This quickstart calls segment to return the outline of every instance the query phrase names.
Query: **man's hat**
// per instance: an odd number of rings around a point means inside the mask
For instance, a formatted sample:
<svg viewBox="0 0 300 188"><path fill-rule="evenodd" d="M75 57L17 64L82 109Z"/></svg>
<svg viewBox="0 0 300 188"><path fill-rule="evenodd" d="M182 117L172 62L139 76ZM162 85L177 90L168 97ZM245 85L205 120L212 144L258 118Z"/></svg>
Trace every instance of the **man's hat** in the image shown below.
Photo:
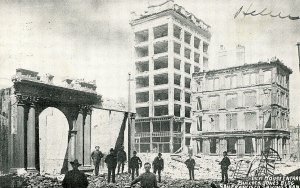
<svg viewBox="0 0 300 188"><path fill-rule="evenodd" d="M115 150L112 148L111 147L110 152L113 152Z"/></svg>
<svg viewBox="0 0 300 188"><path fill-rule="evenodd" d="M137 152L135 151L133 151L133 154L137 154Z"/></svg>
<svg viewBox="0 0 300 188"><path fill-rule="evenodd" d="M159 156L162 156L162 153L158 153Z"/></svg>
<svg viewBox="0 0 300 188"><path fill-rule="evenodd" d="M71 165L74 165L81 166L81 165L76 158L75 160L70 162Z"/></svg>

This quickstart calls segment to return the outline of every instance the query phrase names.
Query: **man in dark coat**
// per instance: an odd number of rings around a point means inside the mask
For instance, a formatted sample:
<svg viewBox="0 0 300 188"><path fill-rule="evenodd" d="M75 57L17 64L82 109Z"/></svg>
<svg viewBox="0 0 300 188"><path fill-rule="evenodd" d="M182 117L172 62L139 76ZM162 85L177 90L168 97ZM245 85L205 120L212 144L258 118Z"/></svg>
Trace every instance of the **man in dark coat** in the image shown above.
<svg viewBox="0 0 300 188"><path fill-rule="evenodd" d="M102 157L103 159L103 155L101 151L99 150L100 148L101 147L97 146L95 147L95 151L92 152L91 157L93 161L93 163L95 167L95 175L98 176L99 171L99 167L101 160Z"/></svg>
<svg viewBox="0 0 300 188"><path fill-rule="evenodd" d="M225 150L223 153L223 157L224 156L222 160L219 164L221 165L221 170L222 178L221 183L223 183L224 181L225 184L228 183L228 168L231 163L228 157L227 158L227 153Z"/></svg>
<svg viewBox="0 0 300 188"><path fill-rule="evenodd" d="M135 173L135 171L138 178L139 174L139 168L143 167L142 166L142 162L140 158L136 156L137 152L135 150L133 153L133 157L131 158L129 162L129 166L131 170L132 180L134 180Z"/></svg>
<svg viewBox="0 0 300 188"><path fill-rule="evenodd" d="M62 184L63 188L87 188L89 183L88 182L87 178L84 173L79 171L78 167L81 166L76 158L75 160L70 162L72 166L73 170L67 172L63 180Z"/></svg>
<svg viewBox="0 0 300 188"><path fill-rule="evenodd" d="M191 154L189 154L189 159L186 160L185 163L189 171L190 180L194 180L194 174L195 160L193 159Z"/></svg>
<svg viewBox="0 0 300 188"><path fill-rule="evenodd" d="M156 177L155 174L154 174L150 172L151 166L151 164L147 162L147 164L146 162L144 166L145 168L145 173L144 173L137 178L131 182L131 186L132 186L138 182L141 182L141 188L158 188L157 183Z"/></svg>
<svg viewBox="0 0 300 188"><path fill-rule="evenodd" d="M110 183L110 180L112 176L112 183L115 183L115 171L117 164L117 158L114 152L114 150L112 147L110 150L110 154L107 155L105 159L105 163L107 164L108 172L108 183Z"/></svg>
<svg viewBox="0 0 300 188"><path fill-rule="evenodd" d="M124 150L124 146L122 146L120 150L119 150L117 154L118 170L118 175L120 171L120 167L122 166L122 172L121 170L122 174L124 171L124 167L125 163L127 160L127 155L125 151Z"/></svg>
<svg viewBox="0 0 300 188"><path fill-rule="evenodd" d="M162 158L162 154L160 153L158 153L158 156L154 159L153 163L154 173L155 175L157 171L158 173L158 178L160 184L161 181L161 171L163 171L164 167L164 160Z"/></svg>

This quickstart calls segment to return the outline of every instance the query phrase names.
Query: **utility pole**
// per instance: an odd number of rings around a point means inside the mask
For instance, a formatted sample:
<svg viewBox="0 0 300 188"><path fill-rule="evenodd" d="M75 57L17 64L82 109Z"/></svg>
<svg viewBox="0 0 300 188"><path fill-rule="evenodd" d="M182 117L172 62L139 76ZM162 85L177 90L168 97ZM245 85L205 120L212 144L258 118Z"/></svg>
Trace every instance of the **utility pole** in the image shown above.
<svg viewBox="0 0 300 188"><path fill-rule="evenodd" d="M131 81L133 81L133 79L131 79L131 73L128 73L128 160L130 160L132 151L133 151L132 145L134 144L134 135L133 135L135 131L133 130L135 130L132 123L132 117L133 113L131 111ZM128 172L130 172L130 169L128 164Z"/></svg>
<svg viewBox="0 0 300 188"><path fill-rule="evenodd" d="M300 42L298 42L297 45L298 49L298 53L299 63L299 72L300 70Z"/></svg>
<svg viewBox="0 0 300 188"><path fill-rule="evenodd" d="M300 145L299 134L299 130L300 128L298 123L298 130L297 128L298 132L298 153L297 151L298 155L298 163L300 160Z"/></svg>

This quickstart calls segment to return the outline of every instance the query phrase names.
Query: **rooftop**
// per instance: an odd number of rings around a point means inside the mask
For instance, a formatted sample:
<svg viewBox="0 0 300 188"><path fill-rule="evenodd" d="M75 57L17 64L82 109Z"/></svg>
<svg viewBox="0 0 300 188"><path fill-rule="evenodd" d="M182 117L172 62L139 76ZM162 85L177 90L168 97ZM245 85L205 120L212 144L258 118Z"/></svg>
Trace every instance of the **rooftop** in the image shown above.
<svg viewBox="0 0 300 188"><path fill-rule="evenodd" d="M280 67L284 70L288 72L290 74L292 74L292 70L281 62L281 61L276 58L274 58L270 61L267 61L263 62L259 61L258 63L248 64L243 64L245 65L231 67L220 69L212 70L205 72L201 72L193 73L193 77L200 76L202 76L206 74L214 74L224 72L231 72L245 69L250 68L266 66L276 66Z"/></svg>
<svg viewBox="0 0 300 188"><path fill-rule="evenodd" d="M137 14L136 12L132 12L132 15L131 24L136 21L139 20L149 17L156 14L168 11L173 11L177 13L183 17L187 19L192 23L194 24L199 28L205 31L210 32L210 26L200 19L191 13L185 10L183 7L176 4L175 4L173 0L169 0L161 4L149 6L148 9L141 14Z"/></svg>

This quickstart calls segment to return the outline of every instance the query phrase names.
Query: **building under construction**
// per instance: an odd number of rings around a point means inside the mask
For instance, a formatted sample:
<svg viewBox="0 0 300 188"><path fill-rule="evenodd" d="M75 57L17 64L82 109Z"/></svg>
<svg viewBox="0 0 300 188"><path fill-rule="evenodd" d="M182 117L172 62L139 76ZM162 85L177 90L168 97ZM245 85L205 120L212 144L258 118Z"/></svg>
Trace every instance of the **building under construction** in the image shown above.
<svg viewBox="0 0 300 188"><path fill-rule="evenodd" d="M133 13L133 18L130 23L133 30L135 43L134 47L135 57L134 63L136 68L135 77L136 84L135 95L136 120L135 133L135 147L138 152L160 152L171 153L190 145L191 141L191 127L192 123L191 114L191 87L192 73L204 71L208 66L208 51L211 34L208 25L180 6L171 1L168 1L162 4L148 7L147 11L142 14Z"/></svg>
<svg viewBox="0 0 300 188"><path fill-rule="evenodd" d="M289 75L293 72L278 60L275 59L269 62L259 62L255 64L249 64L216 70L207 71L193 74L193 78L196 82L193 98L195 102L194 115L194 122L193 126L195 131L193 135L194 147L197 152L212 155L218 155L223 153L223 151L227 151L231 154L239 156L261 154L265 149L272 148L278 151L279 155L284 157L288 153L290 136L289 127Z"/></svg>

